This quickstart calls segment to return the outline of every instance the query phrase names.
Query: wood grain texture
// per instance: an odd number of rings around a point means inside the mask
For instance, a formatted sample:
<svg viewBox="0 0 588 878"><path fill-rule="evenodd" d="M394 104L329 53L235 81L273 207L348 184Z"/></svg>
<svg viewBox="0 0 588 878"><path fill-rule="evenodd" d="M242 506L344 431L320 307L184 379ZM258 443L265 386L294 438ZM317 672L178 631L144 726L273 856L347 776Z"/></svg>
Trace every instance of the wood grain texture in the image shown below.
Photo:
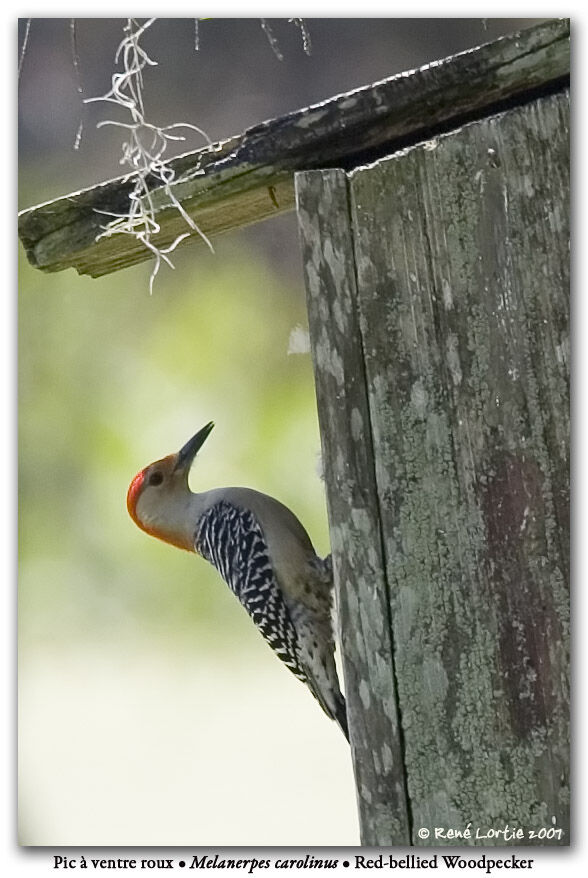
<svg viewBox="0 0 588 878"><path fill-rule="evenodd" d="M297 207L302 246L325 476L349 723L354 763L362 843L367 844L406 844L411 841L395 684L392 668L392 644L365 375L357 315L355 279L346 174L335 170L296 174Z"/></svg>
<svg viewBox="0 0 588 878"><path fill-rule="evenodd" d="M371 426L364 439L373 443L394 651L394 663L380 671L396 677L414 844L504 844L503 839L420 841L417 829L520 826L525 830L563 828L563 839L526 839L517 844L569 844L568 659L569 503L569 275L568 93L564 92L473 124L351 174L351 197L357 273L357 294ZM368 681L368 688L381 686L380 673ZM383 744L375 731L371 742L378 751Z"/></svg>
<svg viewBox="0 0 588 878"><path fill-rule="evenodd" d="M294 206L293 175L297 170L336 166L348 169L423 138L439 128L455 126L473 114L483 115L490 106L519 99L533 89L548 87L569 75L569 21L552 20L471 50L330 99L254 127L224 142L170 160L177 179L172 185L174 196L208 237L273 216ZM128 175L23 211L19 214L19 234L31 264L45 271L58 271L73 266L79 273L99 276L151 258L150 251L130 236L121 234L96 240L107 221L104 212L125 212L133 180ZM172 205L167 190L159 188L152 195L161 232L152 241L162 248L190 229ZM194 232L187 240L197 244L201 240Z"/></svg>

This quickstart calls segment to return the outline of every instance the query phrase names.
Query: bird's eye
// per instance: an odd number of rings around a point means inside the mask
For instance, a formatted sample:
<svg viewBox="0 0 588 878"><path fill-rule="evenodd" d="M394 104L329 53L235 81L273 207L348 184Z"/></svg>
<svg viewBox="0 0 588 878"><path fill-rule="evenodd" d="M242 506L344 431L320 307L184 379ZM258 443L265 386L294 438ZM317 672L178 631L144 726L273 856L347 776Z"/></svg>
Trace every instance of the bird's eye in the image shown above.
<svg viewBox="0 0 588 878"><path fill-rule="evenodd" d="M163 476L160 471L156 471L151 473L148 480L149 485L157 486L161 484L163 480Z"/></svg>

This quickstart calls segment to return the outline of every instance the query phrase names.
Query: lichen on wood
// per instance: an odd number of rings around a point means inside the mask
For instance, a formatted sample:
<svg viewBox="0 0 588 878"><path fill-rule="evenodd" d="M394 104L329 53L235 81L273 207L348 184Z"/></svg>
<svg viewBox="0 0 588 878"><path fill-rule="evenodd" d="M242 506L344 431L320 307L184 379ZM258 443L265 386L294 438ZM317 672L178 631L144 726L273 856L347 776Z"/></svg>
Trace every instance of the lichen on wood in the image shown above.
<svg viewBox="0 0 588 878"><path fill-rule="evenodd" d="M357 321L355 279L346 177L342 171L319 171L297 176L297 205L303 252L309 316L328 497L332 549L343 652L349 718L353 726L351 732L362 837L369 834L375 844L408 844L411 837L394 678L390 673L393 649L386 596L384 565L377 505L373 451L366 439L370 429L363 363L357 343L359 329ZM372 747L374 736L382 743L379 748Z"/></svg>
<svg viewBox="0 0 588 878"><path fill-rule="evenodd" d="M391 776L405 780L407 798L370 801L370 787L358 787L363 844L394 844L392 813L408 822L412 844L436 844L434 829L521 827L525 836L517 845L569 844L569 268L569 94L563 90L402 151L348 174L348 203L343 196L343 172L299 175L300 215L335 567L342 606L342 641L346 679L351 688L349 715L358 779L367 764L394 766ZM385 725L371 720L373 704L391 704L399 725L388 739ZM503 838L476 836L441 840L443 844L504 844ZM427 841L417 834L420 826L431 831ZM383 755L386 743L393 747L390 761ZM347 234L353 241L338 249ZM542 828L551 834L531 837Z"/></svg>
<svg viewBox="0 0 588 878"><path fill-rule="evenodd" d="M437 130L458 125L460 120L484 113L489 106L522 99L531 90L550 87L569 76L569 21L551 20L476 48L357 89L260 124L228 140L173 159L166 163L174 172L174 182L168 187L154 185L149 201L161 231L150 239L160 250L172 244L180 234L190 233L185 241L198 243L200 239L173 204L177 202L207 238L271 217L294 207L294 175L298 170L338 166L348 169L430 135ZM79 273L99 276L151 258L151 250L130 235L101 236L110 215L128 212L128 196L134 185L131 174L22 211L19 216L19 234L31 264L48 273L74 267Z"/></svg>

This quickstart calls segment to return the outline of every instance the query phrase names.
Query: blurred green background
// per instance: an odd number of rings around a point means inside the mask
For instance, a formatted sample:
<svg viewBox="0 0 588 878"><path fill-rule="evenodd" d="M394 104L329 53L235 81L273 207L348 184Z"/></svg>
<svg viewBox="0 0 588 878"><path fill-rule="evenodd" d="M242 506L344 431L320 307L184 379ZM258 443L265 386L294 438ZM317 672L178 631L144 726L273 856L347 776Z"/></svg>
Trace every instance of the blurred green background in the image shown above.
<svg viewBox="0 0 588 878"><path fill-rule="evenodd" d="M302 291L238 245L219 246L216 256L182 257L175 272L160 277L150 298L147 272L140 270L95 282L68 273L47 278L23 266L20 311L20 519L19 628L21 723L21 841L30 844L233 844L319 841L324 837L316 823L317 802L301 805L307 836L291 825L288 810L275 818L275 796L282 783L304 795L317 785L323 808L332 807L334 777L320 764L326 747L336 751L345 776L347 836L355 840L352 781L343 739L302 686L273 656L215 570L203 561L150 538L134 526L126 511L125 492L134 473L151 461L175 450L211 417L217 425L191 473L192 489L201 490L225 484L248 484L280 498L300 515L321 553L329 551L323 487L316 470L319 445L310 356L287 356L289 332L305 319ZM322 743L315 762L306 760L316 734ZM212 806L219 789L229 787L225 799ZM132 768L139 747L145 760Z"/></svg>
<svg viewBox="0 0 588 878"><path fill-rule="evenodd" d="M275 658L223 582L205 562L146 536L129 519L124 498L132 476L149 462L176 450L210 418L217 423L190 476L193 490L242 483L274 495L293 509L305 524L320 555L329 551L324 489L318 473L320 444L310 355L287 355L290 332L307 321L295 219L289 215L215 241L215 254L191 245L175 254L176 271L162 269L149 296L149 266L138 266L99 280L78 277L73 271L47 276L31 268L21 254L19 290L19 832L22 845L351 845L359 843L351 762L346 743L301 684ZM273 23L285 60L277 60L256 20L208 20L200 24L200 52L194 52L191 20L160 20L149 33L148 49L161 63L145 80L149 117L161 124L185 120L204 127L213 140L231 135L254 123L484 41L531 22L514 21L309 19L313 55L304 56L299 31L284 21ZM124 21L78 19L78 72L72 62L68 20L34 19L19 83L20 207L25 207L119 174L120 131L93 128L104 109L80 103L79 82L88 98L107 91ZM80 118L85 122L80 150L72 149Z"/></svg>

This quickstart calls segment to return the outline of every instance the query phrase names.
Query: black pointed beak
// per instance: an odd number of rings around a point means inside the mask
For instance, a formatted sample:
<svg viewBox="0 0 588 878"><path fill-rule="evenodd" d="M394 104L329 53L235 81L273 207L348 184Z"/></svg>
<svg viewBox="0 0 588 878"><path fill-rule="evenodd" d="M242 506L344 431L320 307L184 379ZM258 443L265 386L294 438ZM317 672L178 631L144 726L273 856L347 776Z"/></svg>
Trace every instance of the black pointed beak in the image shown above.
<svg viewBox="0 0 588 878"><path fill-rule="evenodd" d="M175 471L182 470L187 471L190 467L196 455L204 443L214 426L214 422L210 422L194 435L179 451L176 464L174 468Z"/></svg>

